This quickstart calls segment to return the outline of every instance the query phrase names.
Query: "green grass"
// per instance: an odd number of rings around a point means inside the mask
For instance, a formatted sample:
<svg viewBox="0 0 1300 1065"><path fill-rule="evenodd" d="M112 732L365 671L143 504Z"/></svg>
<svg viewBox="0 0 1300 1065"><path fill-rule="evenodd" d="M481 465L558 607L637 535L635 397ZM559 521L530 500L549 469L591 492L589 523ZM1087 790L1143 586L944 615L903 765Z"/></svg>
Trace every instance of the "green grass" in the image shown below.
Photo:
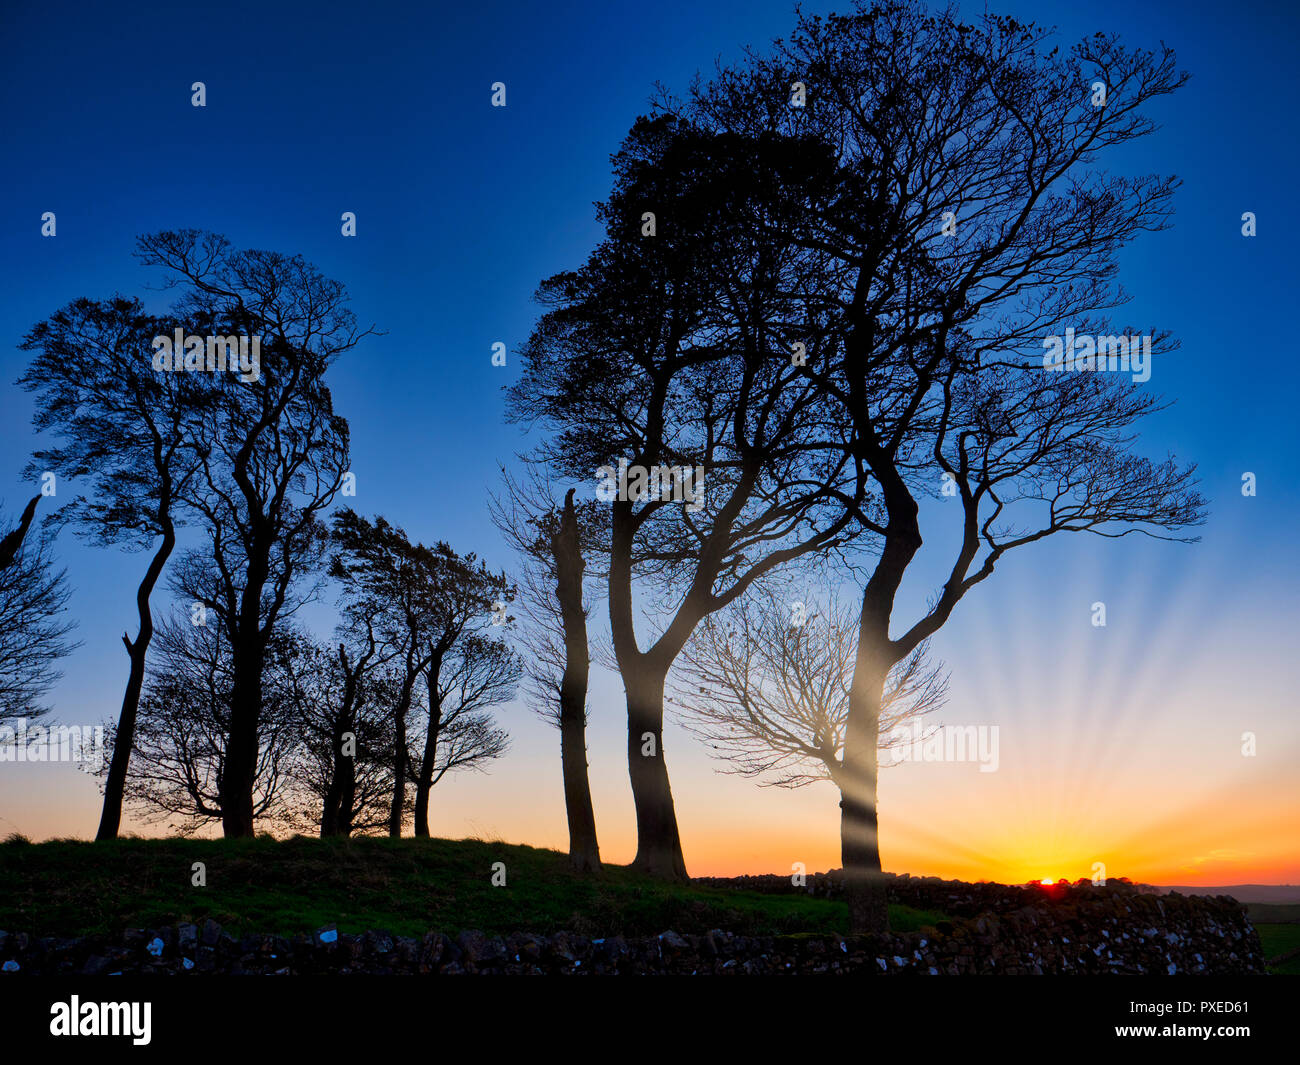
<svg viewBox="0 0 1300 1065"><path fill-rule="evenodd" d="M1277 924L1300 923L1300 904L1289 903L1283 904L1249 903L1245 906L1253 924Z"/></svg>
<svg viewBox="0 0 1300 1065"><path fill-rule="evenodd" d="M1300 923L1256 923L1255 926L1259 934L1265 957L1271 958L1300 948ZM1269 972L1277 975L1300 975L1300 955L1278 964L1269 967Z"/></svg>
<svg viewBox="0 0 1300 1065"><path fill-rule="evenodd" d="M472 840L362 838L349 840L259 838L241 840L125 839L105 844L76 841L0 844L0 930L69 936L213 918L236 934L255 931L292 936L334 921L345 933L382 928L403 936L474 928L490 933L526 931L542 934L564 929L595 936L656 934L668 929L696 933L715 928L746 934L847 932L846 905L801 894L771 895L648 880L625 867L609 866L598 880L572 874L562 853L530 847ZM946 919L943 913L890 906L891 928L907 932ZM207 887L191 887L192 864L205 863ZM507 886L492 886L492 865L505 863Z"/></svg>

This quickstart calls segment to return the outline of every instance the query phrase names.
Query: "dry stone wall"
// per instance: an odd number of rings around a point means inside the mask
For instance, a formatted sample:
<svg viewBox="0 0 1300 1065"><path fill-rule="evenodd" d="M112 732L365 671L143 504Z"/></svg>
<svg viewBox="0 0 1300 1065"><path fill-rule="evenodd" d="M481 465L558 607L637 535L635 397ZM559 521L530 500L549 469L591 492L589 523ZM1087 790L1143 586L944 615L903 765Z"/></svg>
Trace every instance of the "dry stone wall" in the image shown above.
<svg viewBox="0 0 1300 1065"><path fill-rule="evenodd" d="M666 931L657 936L592 938L573 934L489 936L477 931L403 938L379 930L349 935L329 926L292 938L270 935L231 936L214 921L127 932L120 936L64 939L0 932L0 972L7 974L219 973L232 974L356 973L459 974L769 974L920 975L1007 974L1263 974L1265 965L1258 937L1242 906L1229 897L1154 896L1122 891L1063 890L1057 896L992 885L915 881L893 885L894 898L922 908L941 909L955 918L912 933L859 937L816 935L754 937L715 931L695 936ZM767 890L745 882L729 882L740 889ZM957 913L983 907L967 917Z"/></svg>

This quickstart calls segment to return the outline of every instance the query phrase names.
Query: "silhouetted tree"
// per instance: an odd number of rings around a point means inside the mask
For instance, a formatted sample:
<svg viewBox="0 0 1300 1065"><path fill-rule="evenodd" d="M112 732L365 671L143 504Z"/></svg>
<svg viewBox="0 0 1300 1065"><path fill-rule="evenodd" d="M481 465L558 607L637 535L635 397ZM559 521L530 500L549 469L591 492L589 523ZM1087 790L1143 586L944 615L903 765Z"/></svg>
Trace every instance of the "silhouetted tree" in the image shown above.
<svg viewBox="0 0 1300 1065"><path fill-rule="evenodd" d="M392 792L393 707L400 691L401 678L384 655L371 626L362 625L362 633L349 633L333 649L313 645L304 656L304 668L295 672L301 746L294 764L294 779L310 798L311 805L298 811L296 820L318 826L321 837L344 836L387 827Z"/></svg>
<svg viewBox="0 0 1300 1065"><path fill-rule="evenodd" d="M184 597L204 603L228 637L233 669L228 742L220 781L223 830L227 836L251 836L255 814L254 794L261 743L262 673L277 625L302 603L299 581L323 561L328 532L319 517L340 490L350 463L347 421L334 412L324 373L333 361L371 331L358 332L344 288L298 256L233 248L224 237L188 230L153 234L138 241L141 261L165 270L168 285L184 293L172 313L191 335L261 337L258 374L198 373L207 388L205 416L197 422L191 443L200 471L183 495L206 535L206 549L188 554L173 584Z"/></svg>
<svg viewBox="0 0 1300 1065"><path fill-rule="evenodd" d="M19 383L36 395L35 429L58 437L58 446L36 451L27 472L32 475L49 470L84 487L85 494L57 511L55 521L73 525L81 536L94 543L152 551L136 591L137 637L121 636L129 658L129 672L115 734L120 738L105 780L103 807L96 840L117 838L128 760L153 627L151 596L176 543L178 501L198 467L194 453L184 446L189 421L199 413L203 391L189 375L160 372L153 368L153 339L171 331L163 321L146 314L140 301L119 297L101 301L78 299L33 328L20 346L37 353Z"/></svg>
<svg viewBox="0 0 1300 1065"><path fill-rule="evenodd" d="M1097 33L1064 52L1051 46L1048 30L991 14L964 26L951 11L931 16L921 5L893 4L828 19L802 17L792 38L694 88L686 104L664 99L662 110L720 136L807 137L834 153L839 171L835 193L799 216L796 243L817 266L828 316L807 344L821 354L806 370L838 399L857 457L871 473L871 505L855 514L879 555L865 583L844 753L843 850L853 931L882 929L887 921L877 835L877 745L883 693L891 672L946 622L959 599L990 575L1006 552L1062 531L1122 536L1136 531L1167 539L1203 520L1192 468L1132 454L1136 424L1161 403L1136 380L1142 373L1055 372L1044 366L1043 347L1066 331L1105 338L1137 331L1113 327L1107 313L1127 300L1116 282L1118 250L1140 233L1165 228L1176 183L1173 178L1116 176L1099 168L1101 154L1153 131L1144 106L1184 84L1171 51L1128 50L1114 37ZM936 525L951 515L960 537L947 579L926 610L893 635L895 595L922 542L919 499L946 494L954 501L934 510ZM806 107L788 106L794 81L807 86ZM1150 332L1152 356L1172 349L1166 334Z"/></svg>
<svg viewBox="0 0 1300 1065"><path fill-rule="evenodd" d="M788 342L822 314L820 298L792 244L790 226L829 175L830 153L796 139L713 136L667 119L637 122L615 159L616 185L600 212L607 236L581 269L545 281L538 299L549 307L523 350L524 371L508 397L512 417L553 431L537 458L569 478L600 478L600 468L626 460L630 469L659 472L657 489L632 481L610 501L608 597L614 651L627 695L627 752L638 826L637 869L665 879L686 877L663 743L664 686L668 672L696 625L778 566L850 539L853 524L842 502L858 498L862 487L840 416L832 417L818 388L799 365ZM652 633L638 632L636 605L650 610Z"/></svg>
<svg viewBox="0 0 1300 1065"><path fill-rule="evenodd" d="M524 484L503 469L504 492L489 503L494 522L522 559L518 601L526 625L517 637L523 645L530 700L544 719L556 725L561 733L561 762L571 865L579 872L598 873L601 866L588 769L586 731L588 718L587 697L591 657L587 628L589 609L585 601L586 563L583 552L598 538L597 525L608 523L597 503L574 504L575 489L569 489L561 506L556 504L549 487L534 470Z"/></svg>
<svg viewBox="0 0 1300 1065"><path fill-rule="evenodd" d="M497 702L500 674L481 657L475 665L454 651L462 637L489 623L514 595L504 574L492 574L472 553L462 557L444 542L431 548L411 541L405 532L378 516L373 522L346 508L335 516L330 574L342 584L344 614L354 626L370 618L380 641L396 663L402 682L393 708L393 788L388 829L392 837L400 836L406 807L406 785L416 783L415 823L417 835L427 835L428 795L435 779L441 777L438 748L441 737L440 680L444 666L453 671L467 668L465 695L471 699L458 735L461 743L473 733L484 741L483 756L493 757L499 742L490 729L476 731L469 727L485 696ZM420 680L424 679L429 711L422 755L414 759L408 746L408 723ZM458 758L473 761L470 750L462 750Z"/></svg>
<svg viewBox="0 0 1300 1065"><path fill-rule="evenodd" d="M365 626L378 634L386 656L395 661L399 682L397 697L390 708L392 723L392 790L389 803L388 834L399 837L406 810L409 751L407 733L408 719L414 702L416 685L432 653L425 640L432 610L432 572L438 564L433 551L409 539L404 531L378 516L372 523L347 507L334 516L332 540L336 552L331 556L330 575L342 584L342 608L348 624L354 628Z"/></svg>
<svg viewBox="0 0 1300 1065"><path fill-rule="evenodd" d="M429 837L428 813L431 790L448 772L460 769L484 770L485 764L503 755L508 749L508 734L494 724L491 707L513 699L522 668L515 653L501 641L470 630L478 615L468 617L453 638L448 635L449 627L457 625L456 610L445 598L441 614L444 628L431 639L435 649L425 668L425 731L422 753L409 759L416 791L413 809L415 836Z"/></svg>
<svg viewBox="0 0 1300 1065"><path fill-rule="evenodd" d="M826 779L845 787L844 752L858 642L856 604L847 606L831 593L822 604L798 602L807 612L793 618L789 603L768 588L705 620L683 653L676 689L685 727L704 738L716 756L729 762L732 771L780 787L795 788ZM947 694L947 678L940 666L931 663L924 643L891 669L882 698L879 749L889 749L888 734L905 722L940 708Z"/></svg>
<svg viewBox="0 0 1300 1065"><path fill-rule="evenodd" d="M63 617L70 594L64 572L55 568L52 527L43 527L34 536L30 532L36 501L32 499L15 529L7 531L2 543L9 562L0 569L0 721L39 717L49 710L39 704L45 692L62 676L54 665L76 647L67 638L75 626Z"/></svg>

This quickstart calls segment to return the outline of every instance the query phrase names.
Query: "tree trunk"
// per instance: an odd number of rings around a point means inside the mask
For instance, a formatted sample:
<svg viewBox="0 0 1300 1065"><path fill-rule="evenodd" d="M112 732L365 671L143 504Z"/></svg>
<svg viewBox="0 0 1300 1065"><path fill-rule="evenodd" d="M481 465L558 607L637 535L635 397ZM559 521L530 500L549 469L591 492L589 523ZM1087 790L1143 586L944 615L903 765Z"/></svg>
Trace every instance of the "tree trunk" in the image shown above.
<svg viewBox="0 0 1300 1065"><path fill-rule="evenodd" d="M346 838L349 837L353 829L354 820L357 812L356 807L356 767L355 760L350 760L343 781L342 791L339 803L339 809L336 835Z"/></svg>
<svg viewBox="0 0 1300 1065"><path fill-rule="evenodd" d="M130 662L129 676L119 716L113 751L106 780L101 817L95 839L101 841L116 839L120 828L125 785L135 729L137 713L145 671L145 651L152 633L147 638L143 629L134 643L123 638L127 646Z"/></svg>
<svg viewBox="0 0 1300 1065"><path fill-rule="evenodd" d="M894 596L907 564L920 542L918 537L901 536L886 542L882 557L863 594L854 672L850 690L840 782L842 859L852 934L888 931L886 887L880 858L877 803L879 730L884 686L898 655L888 636Z"/></svg>
<svg viewBox="0 0 1300 1065"><path fill-rule="evenodd" d="M237 622L231 626L232 679L229 733L219 790L222 812L223 834L226 838L245 838L254 836L254 791L257 770L263 674L267 642L262 629L262 594L268 577L271 543L261 536L250 551Z"/></svg>
<svg viewBox="0 0 1300 1065"><path fill-rule="evenodd" d="M95 841L114 840L119 833L126 778L132 749L138 708L145 672L146 653L154 632L150 602L152 592L176 543L174 527L164 504L162 508L163 537L137 590L138 633L134 642L123 636L130 662L128 680L118 721L113 753L105 783L104 800Z"/></svg>
<svg viewBox="0 0 1300 1065"><path fill-rule="evenodd" d="M857 685L856 680L850 695L849 717L847 722L841 784L841 848L852 934L888 931L886 891L879 849L877 794L880 701L883 685Z"/></svg>
<svg viewBox="0 0 1300 1065"><path fill-rule="evenodd" d="M632 867L655 878L684 881L689 879L685 866L663 748L662 733L665 682L673 655L666 652L652 657L640 651L636 642L632 588L632 564L635 524L628 501L615 501L611 508L611 545L609 565L609 612L615 653L626 691L628 731L627 754L638 828L638 850ZM690 633L680 609L670 628ZM658 643L666 646L668 633ZM672 650L680 650L681 639Z"/></svg>
<svg viewBox="0 0 1300 1065"><path fill-rule="evenodd" d="M417 779L414 813L414 832L417 837L428 838L430 834L428 820L429 801L432 787L435 759L440 730L441 715L436 693L436 672L430 676L430 718L420 767Z"/></svg>
<svg viewBox="0 0 1300 1065"><path fill-rule="evenodd" d="M415 677L410 653L408 656L408 667L395 712L394 763L394 779L387 834L392 838L400 838L402 829L407 780L407 745L406 718L410 708Z"/></svg>
<svg viewBox="0 0 1300 1065"><path fill-rule="evenodd" d="M638 850L632 868L655 878L682 881L689 879L685 866L663 747L663 703L666 672L644 664L637 668L623 670L627 688L629 772L635 805L638 831Z"/></svg>
<svg viewBox="0 0 1300 1065"><path fill-rule="evenodd" d="M116 839L120 828L125 785L134 735L138 707L145 671L145 652L148 642L143 629L134 644L127 641L130 664L128 681L119 717L112 757L106 779L102 812L95 839L101 841Z"/></svg>
<svg viewBox="0 0 1300 1065"><path fill-rule="evenodd" d="M556 569L556 596L559 604L565 650L565 662L559 688L562 772L569 837L569 857L573 869L584 873L599 873L601 866L589 780L585 731L590 658L583 597L583 575L585 564L582 556L580 532L573 503L574 489L569 489L556 533L551 543Z"/></svg>
<svg viewBox="0 0 1300 1065"><path fill-rule="evenodd" d="M585 707L580 706L576 718L561 705L561 751L564 792L569 835L569 852L570 864L576 871L586 873L600 873L601 866L594 813L589 781L585 731Z"/></svg>
<svg viewBox="0 0 1300 1065"><path fill-rule="evenodd" d="M338 793L341 789L341 784L338 777L338 769L333 772L327 789L327 793L323 801L319 835L323 839L337 835Z"/></svg>
<svg viewBox="0 0 1300 1065"><path fill-rule="evenodd" d="M922 545L916 502L888 450L879 441L869 415L867 362L874 322L861 314L867 271L861 272L850 315L855 320L845 348L844 365L849 386L849 411L855 428L855 452L864 459L880 484L888 520L880 557L863 592L855 666L846 725L841 806L842 810L842 858L850 916L850 931L856 933L888 931L887 897L879 850L877 793L879 726L883 691L890 669L902 657L888 636L894 601L908 566Z"/></svg>
<svg viewBox="0 0 1300 1065"><path fill-rule="evenodd" d="M224 766L219 788L222 810L223 835L227 838L245 838L254 836L254 815L253 792L256 780L261 694L261 677L264 661L264 650L256 637L233 649L233 680L231 694L230 728Z"/></svg>
<svg viewBox="0 0 1300 1065"><path fill-rule="evenodd" d="M338 657L345 679L340 708L331 736L332 761L330 778L323 802L321 825L321 837L348 834L342 828L344 821L350 826L350 811L345 818L344 807L349 811L355 788L355 757L348 757L344 751L344 735L355 730L355 714L361 677L370 654L363 655L354 667L349 667L346 645L340 643Z"/></svg>
<svg viewBox="0 0 1300 1065"><path fill-rule="evenodd" d="M320 834L322 838L338 835L344 787L344 777L347 772L349 760L345 759L343 752L343 733L347 730L341 727L335 729L331 739L332 758L331 775L323 801Z"/></svg>
<svg viewBox="0 0 1300 1065"><path fill-rule="evenodd" d="M888 931L887 889L879 856L876 808L874 802L863 802L841 796L841 845L851 934L883 933Z"/></svg>

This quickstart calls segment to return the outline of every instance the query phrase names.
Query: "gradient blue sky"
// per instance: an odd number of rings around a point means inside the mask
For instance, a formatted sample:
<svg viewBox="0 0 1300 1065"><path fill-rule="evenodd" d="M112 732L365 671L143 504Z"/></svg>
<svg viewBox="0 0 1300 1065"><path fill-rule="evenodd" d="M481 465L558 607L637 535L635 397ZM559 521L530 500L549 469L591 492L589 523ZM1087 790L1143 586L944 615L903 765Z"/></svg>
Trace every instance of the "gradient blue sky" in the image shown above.
<svg viewBox="0 0 1300 1065"><path fill-rule="evenodd" d="M222 5L9 3L0 14L0 142L5 160L0 228L0 494L11 514L31 492L20 473L33 442L17 341L32 324L75 296L138 292L157 279L130 259L136 234L189 226L224 232L235 244L301 253L349 287L358 319L384 328L332 371L337 406L351 421L359 510L383 513L423 540L444 539L502 566L511 562L482 504L521 439L502 419L501 389L518 370L489 365L494 340L516 350L537 316L530 297L541 278L579 263L598 235L591 204L608 191L610 155L658 81L683 89L695 72L791 29L787 0L464 5L226 4ZM1090 862L1112 856L1111 873L1180 883L1300 880L1296 697L1296 479L1293 208L1297 155L1293 49L1300 21L1291 3L1144 2L1068 4L1006 0L990 8L1059 27L1063 44L1102 28L1137 44L1170 43L1193 81L1156 108L1163 130L1112 160L1114 170L1178 173L1175 228L1137 243L1122 260L1135 320L1172 329L1184 349L1157 364L1150 384L1179 402L1149 423L1143 446L1198 462L1213 511L1197 547L1075 538L1026 550L962 606L935 646L954 673L945 721L1002 725L1003 770L986 775L930 766L899 768L882 785L885 863L893 869L1003 878L1088 874ZM702 750L672 729L667 742L689 865L697 873L836 865L836 799L829 786L790 796L717 774ZM556 736L520 707L504 711L516 747L490 774L440 784L433 831L555 845L565 840ZM83 644L53 696L60 720L81 724L115 715L126 665L118 636L132 621L140 559L90 548L62 539ZM0 767L0 832L88 836L98 818L95 785L70 767ZM601 677L593 690L592 767L605 857L626 862L633 851L618 679ZM937 532L907 592L915 608L938 583L947 541ZM1087 607L1098 598L1109 605L1109 627L1092 629ZM1258 731L1260 756L1242 759L1239 735ZM508 107L489 107L491 82L507 83ZM41 238L41 212L57 212L58 237ZM1257 213L1259 236L1240 236L1241 212ZM358 236L340 236L341 212L357 213ZM1240 475L1257 473L1259 496L1240 496ZM190 84L206 82L207 108L190 106Z"/></svg>

